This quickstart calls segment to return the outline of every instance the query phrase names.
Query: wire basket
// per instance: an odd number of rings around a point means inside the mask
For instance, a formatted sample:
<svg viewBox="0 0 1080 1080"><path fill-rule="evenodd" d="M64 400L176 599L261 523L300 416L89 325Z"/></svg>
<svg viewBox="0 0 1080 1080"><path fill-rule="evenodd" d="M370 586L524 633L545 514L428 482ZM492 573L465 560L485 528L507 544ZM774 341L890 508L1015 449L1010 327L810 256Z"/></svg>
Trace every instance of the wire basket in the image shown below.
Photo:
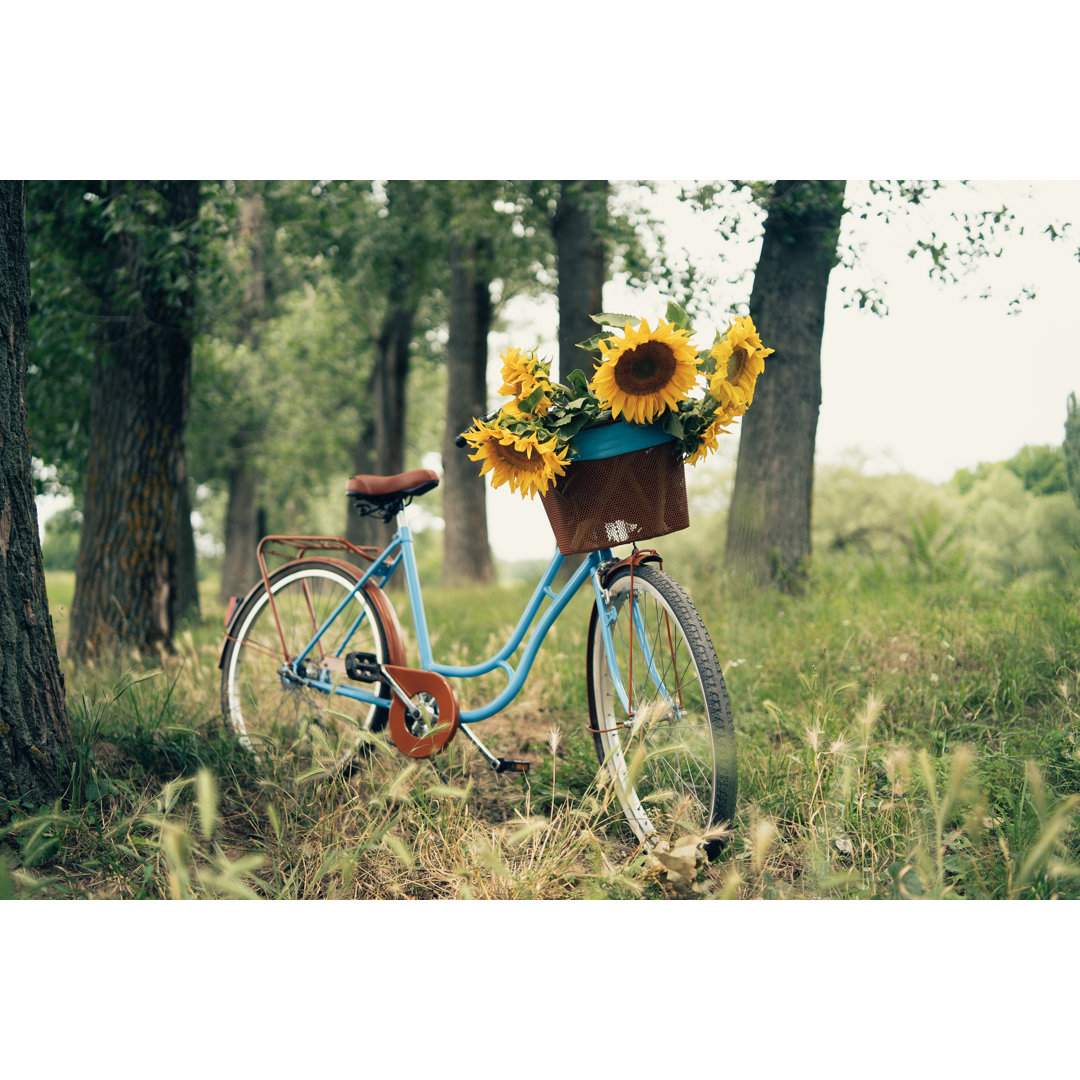
<svg viewBox="0 0 1080 1080"><path fill-rule="evenodd" d="M580 455L569 463L564 474L541 500L562 555L583 553L650 539L689 527L683 457L669 435L657 427L638 427L619 422L609 426L584 430L574 440Z"/></svg>

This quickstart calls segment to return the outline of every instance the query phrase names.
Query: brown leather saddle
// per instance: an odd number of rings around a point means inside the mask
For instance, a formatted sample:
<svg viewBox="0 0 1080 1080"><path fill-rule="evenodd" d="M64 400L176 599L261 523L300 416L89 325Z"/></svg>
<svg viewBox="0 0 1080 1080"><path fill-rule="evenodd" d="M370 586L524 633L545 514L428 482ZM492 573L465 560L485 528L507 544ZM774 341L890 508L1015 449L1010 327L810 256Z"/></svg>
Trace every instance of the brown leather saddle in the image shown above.
<svg viewBox="0 0 1080 1080"><path fill-rule="evenodd" d="M371 515L388 522L415 498L438 486L440 477L430 469L418 469L391 476L357 475L349 479L346 486L346 492L354 509L362 515Z"/></svg>

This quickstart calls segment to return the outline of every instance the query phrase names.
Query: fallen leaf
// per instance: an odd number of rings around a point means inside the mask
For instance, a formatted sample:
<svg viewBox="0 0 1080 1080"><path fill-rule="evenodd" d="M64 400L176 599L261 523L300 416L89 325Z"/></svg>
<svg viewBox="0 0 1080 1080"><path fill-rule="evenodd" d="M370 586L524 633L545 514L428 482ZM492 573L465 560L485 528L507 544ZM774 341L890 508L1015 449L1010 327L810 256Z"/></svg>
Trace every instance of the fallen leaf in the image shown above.
<svg viewBox="0 0 1080 1080"><path fill-rule="evenodd" d="M653 849L647 861L649 867L665 880L673 884L690 884L695 880L698 864L705 855L701 849L702 839L697 836L688 836L680 838L673 847L666 841L659 841Z"/></svg>

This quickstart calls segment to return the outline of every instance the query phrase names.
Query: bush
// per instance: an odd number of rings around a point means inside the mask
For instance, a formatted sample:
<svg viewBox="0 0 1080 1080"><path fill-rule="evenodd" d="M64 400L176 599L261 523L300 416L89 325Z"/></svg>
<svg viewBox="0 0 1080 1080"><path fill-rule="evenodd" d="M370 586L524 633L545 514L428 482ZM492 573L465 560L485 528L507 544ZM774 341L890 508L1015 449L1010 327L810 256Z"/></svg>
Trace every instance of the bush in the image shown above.
<svg viewBox="0 0 1080 1080"><path fill-rule="evenodd" d="M43 560L46 571L75 571L83 516L73 507L67 507L59 511L49 518L45 527L45 537L42 547Z"/></svg>

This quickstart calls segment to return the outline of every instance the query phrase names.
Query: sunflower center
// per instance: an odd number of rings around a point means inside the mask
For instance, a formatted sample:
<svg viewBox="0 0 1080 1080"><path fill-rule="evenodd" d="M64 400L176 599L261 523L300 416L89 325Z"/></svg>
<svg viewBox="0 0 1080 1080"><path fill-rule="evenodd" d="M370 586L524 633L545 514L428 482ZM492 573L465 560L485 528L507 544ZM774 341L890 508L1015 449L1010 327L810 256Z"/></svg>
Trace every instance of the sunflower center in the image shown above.
<svg viewBox="0 0 1080 1080"><path fill-rule="evenodd" d="M727 380L733 382L737 380L748 365L750 358L750 352L744 345L736 345L733 349L732 353L728 361L727 370Z"/></svg>
<svg viewBox="0 0 1080 1080"><path fill-rule="evenodd" d="M501 460L516 470L531 472L544 472L544 461L540 454L528 455L525 451L520 451L509 445L498 443L493 447Z"/></svg>
<svg viewBox="0 0 1080 1080"><path fill-rule="evenodd" d="M677 364L674 352L666 343L658 341L647 341L621 355L614 366L614 379L620 390L629 395L642 396L653 394L668 386L676 372Z"/></svg>

